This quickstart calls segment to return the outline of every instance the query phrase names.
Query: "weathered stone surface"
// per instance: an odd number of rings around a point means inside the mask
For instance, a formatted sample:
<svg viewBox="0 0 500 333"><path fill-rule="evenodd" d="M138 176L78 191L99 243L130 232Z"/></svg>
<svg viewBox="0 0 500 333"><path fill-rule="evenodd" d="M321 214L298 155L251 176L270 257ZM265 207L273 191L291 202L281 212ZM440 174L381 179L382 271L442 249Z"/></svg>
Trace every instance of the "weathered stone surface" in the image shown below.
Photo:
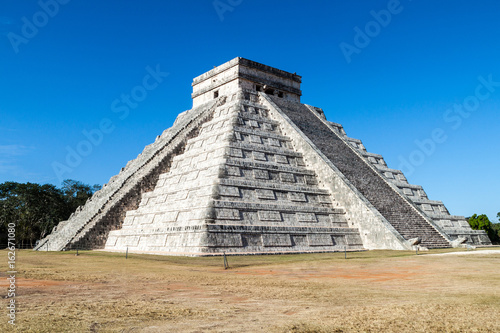
<svg viewBox="0 0 500 333"><path fill-rule="evenodd" d="M280 253L336 251L383 248L396 249L412 249L412 238L419 238L426 247L447 247L463 241L464 236L472 244L490 244L485 232L472 231L463 218L451 215L440 201L429 200L420 186L409 184L401 171L388 168L381 155L367 152L361 141L348 137L341 125L326 121L323 110L300 103L300 76L241 58L237 58L193 79L193 109L180 114L172 127L166 131L136 159L132 161L83 207L78 209L68 221L61 222L54 232L40 243L39 248L58 250L79 246L129 252L190 255L208 255L226 253Z"/></svg>
<svg viewBox="0 0 500 333"><path fill-rule="evenodd" d="M417 237L422 238L422 246L433 247L449 247L449 241L444 233L440 232L432 222L428 220L417 210L413 207L409 200L403 197L389 185L387 181L364 160L348 143L356 143L359 148L360 142L347 141L330 129L327 122L319 117L303 104L284 100L273 96L263 98L270 98L277 108L284 112L299 129L338 169L347 179L396 230L405 239Z"/></svg>

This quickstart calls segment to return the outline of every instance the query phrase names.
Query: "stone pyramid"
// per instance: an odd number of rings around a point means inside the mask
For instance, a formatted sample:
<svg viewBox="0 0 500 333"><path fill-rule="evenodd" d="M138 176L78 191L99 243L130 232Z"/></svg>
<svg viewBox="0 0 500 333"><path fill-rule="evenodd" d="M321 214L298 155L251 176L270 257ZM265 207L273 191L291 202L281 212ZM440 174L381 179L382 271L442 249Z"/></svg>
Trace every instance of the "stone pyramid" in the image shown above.
<svg viewBox="0 0 500 333"><path fill-rule="evenodd" d="M472 230L464 217L451 215L441 201L429 200L421 186L409 184L401 171L388 168L380 155L367 152L360 140L348 138L341 125L327 121L321 109L300 103L300 76L242 58L236 58L194 79L193 84L193 108L180 114L171 128L167 130L115 176L67 221L61 222L50 235L41 241L36 249L59 250L75 248L86 248L143 253L186 255L211 255L225 253L258 254L275 253L323 252L368 249L412 249L416 244L429 248L492 244L485 232Z"/></svg>

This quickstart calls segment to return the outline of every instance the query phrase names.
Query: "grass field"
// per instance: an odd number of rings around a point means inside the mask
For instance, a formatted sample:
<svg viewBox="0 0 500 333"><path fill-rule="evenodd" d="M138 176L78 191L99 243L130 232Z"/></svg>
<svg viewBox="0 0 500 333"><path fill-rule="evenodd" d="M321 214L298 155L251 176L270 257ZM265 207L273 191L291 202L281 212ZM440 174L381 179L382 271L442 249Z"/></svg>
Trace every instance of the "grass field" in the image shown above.
<svg viewBox="0 0 500 333"><path fill-rule="evenodd" d="M126 260L123 254L100 252L81 252L77 257L74 252L35 252L23 250L17 252L17 313L15 330L7 323L8 317L2 314L0 332L39 332L500 332L500 254L456 256L429 256L444 251L434 250L416 256L413 252L391 251L376 251L348 253L348 260L344 260L344 253L271 256L240 256L228 257L230 269L224 270L222 257L196 258L139 255L131 254ZM7 296L7 251L0 251L0 284L2 299ZM1 310L6 313L4 300Z"/></svg>

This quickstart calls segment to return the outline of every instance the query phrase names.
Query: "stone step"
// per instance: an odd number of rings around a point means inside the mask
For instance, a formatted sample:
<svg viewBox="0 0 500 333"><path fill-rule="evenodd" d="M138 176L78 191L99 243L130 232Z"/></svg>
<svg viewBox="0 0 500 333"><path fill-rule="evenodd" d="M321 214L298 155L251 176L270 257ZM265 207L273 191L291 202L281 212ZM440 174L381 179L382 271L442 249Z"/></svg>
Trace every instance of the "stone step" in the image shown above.
<svg viewBox="0 0 500 333"><path fill-rule="evenodd" d="M295 205L281 205L269 203L258 202L249 202L229 201L215 200L212 207L218 208L222 208L244 210L266 210L271 211L290 212L294 213L298 212L303 213L331 214L345 214L345 210L343 208L323 207L319 207L307 204Z"/></svg>
<svg viewBox="0 0 500 333"><path fill-rule="evenodd" d="M275 127L279 127L279 122L275 121L263 116L246 112L240 112L239 115L239 117L245 120L253 120L260 123L264 123L272 125Z"/></svg>
<svg viewBox="0 0 500 333"><path fill-rule="evenodd" d="M263 162L259 162L244 160L237 158L231 157L226 159L226 165L234 166L251 169L259 169L271 171L281 172L285 172L304 175L315 176L315 172L302 166L293 166L281 163L269 162L271 161Z"/></svg>
<svg viewBox="0 0 500 333"><path fill-rule="evenodd" d="M234 131L242 134L253 135L263 138L271 138L285 142L290 142L290 139L276 132L260 130L255 129L247 127L235 126Z"/></svg>
<svg viewBox="0 0 500 333"><path fill-rule="evenodd" d="M286 192L294 192L307 193L321 195L329 195L329 191L312 186L302 185L298 184L296 185L280 183L271 183L267 182L257 181L230 178L220 178L220 184L223 185L239 187L245 188L260 189L265 189L281 191Z"/></svg>
<svg viewBox="0 0 500 333"><path fill-rule="evenodd" d="M230 148L255 152L260 152L272 154L276 154L288 156L293 157L301 157L303 155L291 149L287 148L279 147L280 148L275 147L271 147L262 145L245 143L235 142L231 142L229 145Z"/></svg>

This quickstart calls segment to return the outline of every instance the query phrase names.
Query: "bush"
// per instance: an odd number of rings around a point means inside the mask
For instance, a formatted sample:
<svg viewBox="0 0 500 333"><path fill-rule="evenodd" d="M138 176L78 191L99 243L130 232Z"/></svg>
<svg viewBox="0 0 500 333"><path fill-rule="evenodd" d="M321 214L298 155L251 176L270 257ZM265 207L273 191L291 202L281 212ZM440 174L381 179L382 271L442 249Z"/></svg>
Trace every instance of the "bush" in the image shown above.
<svg viewBox="0 0 500 333"><path fill-rule="evenodd" d="M500 238L498 232L497 226L493 225L485 213L480 215L475 214L467 219L469 224L473 230L485 230L493 244L500 242Z"/></svg>

